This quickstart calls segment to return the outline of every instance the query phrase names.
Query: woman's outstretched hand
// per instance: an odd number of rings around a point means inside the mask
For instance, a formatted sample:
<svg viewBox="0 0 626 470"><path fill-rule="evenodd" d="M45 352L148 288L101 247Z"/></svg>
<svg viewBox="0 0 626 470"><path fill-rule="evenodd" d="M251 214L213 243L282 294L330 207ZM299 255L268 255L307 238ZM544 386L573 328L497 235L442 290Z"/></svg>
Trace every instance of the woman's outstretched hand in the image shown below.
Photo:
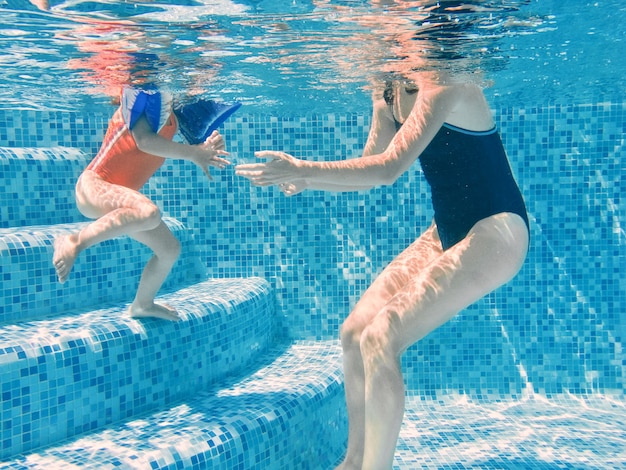
<svg viewBox="0 0 626 470"><path fill-rule="evenodd" d="M297 194L306 189L306 183L301 174L301 161L286 153L278 151L260 151L255 153L256 157L269 160L262 163L243 164L236 167L236 174L245 177L255 186L270 186L274 185L278 186L285 195L290 196Z"/></svg>

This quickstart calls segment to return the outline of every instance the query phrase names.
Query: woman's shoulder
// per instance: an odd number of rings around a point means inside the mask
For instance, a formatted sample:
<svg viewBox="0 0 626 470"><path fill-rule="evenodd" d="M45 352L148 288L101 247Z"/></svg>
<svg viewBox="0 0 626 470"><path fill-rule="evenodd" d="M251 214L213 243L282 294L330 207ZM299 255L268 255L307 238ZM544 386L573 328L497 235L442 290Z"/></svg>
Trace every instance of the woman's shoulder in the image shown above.
<svg viewBox="0 0 626 470"><path fill-rule="evenodd" d="M451 82L449 83L440 83L427 88L425 91L430 94L444 98L444 97L456 102L462 102L470 100L484 100L484 95L481 87L473 83L457 82Z"/></svg>
<svg viewBox="0 0 626 470"><path fill-rule="evenodd" d="M449 91L453 94L453 104L446 118L446 122L455 126L475 131L480 131L492 129L494 124L491 111L482 90L478 85L472 83L452 84Z"/></svg>

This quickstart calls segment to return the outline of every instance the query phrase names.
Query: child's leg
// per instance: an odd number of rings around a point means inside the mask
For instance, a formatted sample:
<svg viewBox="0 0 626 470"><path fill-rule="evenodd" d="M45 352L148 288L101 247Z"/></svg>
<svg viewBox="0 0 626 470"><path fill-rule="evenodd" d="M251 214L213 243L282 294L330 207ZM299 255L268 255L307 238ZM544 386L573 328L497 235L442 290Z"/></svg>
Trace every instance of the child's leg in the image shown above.
<svg viewBox="0 0 626 470"><path fill-rule="evenodd" d="M76 188L77 205L83 214L89 217L97 219L78 232L65 236L59 237L55 242L53 261L59 280L62 284L67 280L76 258L83 250L100 242L120 236L138 232L153 230L161 224L161 215L158 207L147 198L138 192L131 189L105 182L91 171L86 171L79 179Z"/></svg>
<svg viewBox="0 0 626 470"><path fill-rule="evenodd" d="M180 253L180 244L165 224L161 222L158 227L149 231L130 234L131 237L152 249L154 255L149 261L144 269L135 298L129 309L131 317L156 317L169 320L179 320L177 312L172 307L155 304L154 300L158 291L167 277Z"/></svg>

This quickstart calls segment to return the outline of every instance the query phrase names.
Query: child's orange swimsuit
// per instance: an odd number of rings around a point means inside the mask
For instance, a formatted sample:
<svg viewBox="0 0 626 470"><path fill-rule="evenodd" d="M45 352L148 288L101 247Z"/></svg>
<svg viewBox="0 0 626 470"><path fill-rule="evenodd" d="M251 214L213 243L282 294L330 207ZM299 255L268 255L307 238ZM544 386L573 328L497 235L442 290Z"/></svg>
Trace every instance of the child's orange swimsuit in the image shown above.
<svg viewBox="0 0 626 470"><path fill-rule="evenodd" d="M166 159L139 150L132 134L123 117L121 106L111 119L102 145L97 155L86 168L93 171L106 181L110 183L130 188L138 191L160 167ZM172 140L177 131L178 125L175 115L171 113L167 121L157 133L166 139Z"/></svg>

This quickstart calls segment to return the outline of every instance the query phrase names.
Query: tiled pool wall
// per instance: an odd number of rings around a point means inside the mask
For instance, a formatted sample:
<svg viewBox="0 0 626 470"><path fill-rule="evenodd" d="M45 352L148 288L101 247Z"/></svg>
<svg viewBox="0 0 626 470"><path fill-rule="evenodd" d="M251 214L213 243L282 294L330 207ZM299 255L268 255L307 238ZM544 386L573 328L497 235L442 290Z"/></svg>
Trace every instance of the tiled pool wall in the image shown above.
<svg viewBox="0 0 626 470"><path fill-rule="evenodd" d="M513 281L465 310L455 319L412 347L404 356L408 390L431 397L442 391L454 391L478 397L519 396L533 392L550 394L594 392L624 395L626 367L623 352L626 304L626 250L625 160L626 102L620 101L595 104L559 105L525 108L498 106L493 110L515 173L528 203L532 234L530 253L523 269ZM275 189L253 188L230 168L213 172L212 182L189 163L168 162L144 189L159 205L164 213L191 228L210 277L260 276L269 280L276 290L280 309L279 328L282 336L301 339L336 339L341 322L375 276L429 224L432 216L426 184L417 164L394 185L366 192L337 194L310 191L288 199ZM246 114L244 107L223 128L233 163L254 161L254 150L280 149L305 159L330 159L358 156L367 136L370 114L341 114L286 117ZM0 110L0 147L77 147L90 156L97 150L112 108L89 114ZM33 194L45 201L46 191L54 191L56 182L39 181Z"/></svg>

